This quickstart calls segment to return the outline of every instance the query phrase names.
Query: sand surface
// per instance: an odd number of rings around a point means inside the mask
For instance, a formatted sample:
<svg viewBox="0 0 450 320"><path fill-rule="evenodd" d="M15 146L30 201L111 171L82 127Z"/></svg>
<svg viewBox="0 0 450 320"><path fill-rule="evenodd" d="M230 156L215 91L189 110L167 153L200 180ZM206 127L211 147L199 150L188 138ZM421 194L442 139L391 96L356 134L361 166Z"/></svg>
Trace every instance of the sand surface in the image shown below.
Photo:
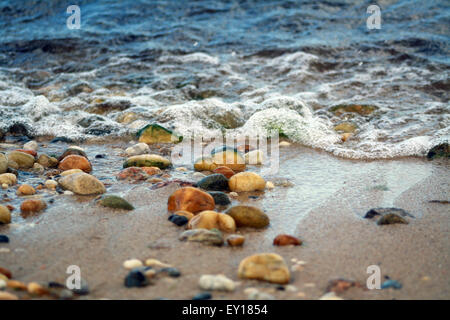
<svg viewBox="0 0 450 320"><path fill-rule="evenodd" d="M151 191L149 183L133 184L117 181L113 175L120 171L122 160L117 149L104 150L105 146L84 146L91 160L100 149L111 156L104 159L93 159L94 170L108 185L108 192L119 194L131 202L137 209L126 213L100 207L93 202L94 197L43 195L45 199L54 198L46 211L36 216L23 218L18 209L13 210L13 224L0 226L0 233L10 236L10 244L0 244L1 248L9 248L0 252L0 266L10 269L16 280L45 282L52 281L65 282L67 266L74 265L80 266L82 276L89 284L91 293L81 299L152 299L156 298L189 299L201 291L198 287L198 279L203 274L223 274L241 283L233 293L213 292L213 299L246 299L244 288L255 287L271 294L277 299L317 299L323 295L330 280L341 278L357 281L365 286L368 277L367 270L368 265L380 265L382 275L398 281L403 285L402 289L369 290L361 288L352 288L338 295L345 299L450 299L449 260L450 246L449 229L450 223L449 204L429 202L435 200L449 200L450 166L447 160L434 161L412 158L370 162L344 160L333 157L326 153L296 146L281 149L279 174L266 179L276 181L276 189L264 193L242 194L232 204L245 203L263 208L272 220L269 228L259 231L240 229L238 233L245 235L246 241L242 248L212 247L196 243L181 242L176 238L184 230L167 221L167 197L180 186L173 184ZM297 291L278 290L277 285L261 282L237 279L237 269L240 261L250 254L272 252L280 254L291 268L295 263L294 258L305 263L293 273L291 283ZM177 267L183 274L179 279L160 279L145 288L125 288L123 282L127 271L122 266L123 261L130 258L154 258ZM408 225L378 226L374 221L361 218L371 207L401 207L415 216ZM293 234L303 240L303 245L296 247L273 247L273 237L281 233ZM20 200L9 202L19 209ZM179 177L183 173L173 173L173 177ZM184 179L191 180L189 171ZM258 195L256 200L248 195Z"/></svg>

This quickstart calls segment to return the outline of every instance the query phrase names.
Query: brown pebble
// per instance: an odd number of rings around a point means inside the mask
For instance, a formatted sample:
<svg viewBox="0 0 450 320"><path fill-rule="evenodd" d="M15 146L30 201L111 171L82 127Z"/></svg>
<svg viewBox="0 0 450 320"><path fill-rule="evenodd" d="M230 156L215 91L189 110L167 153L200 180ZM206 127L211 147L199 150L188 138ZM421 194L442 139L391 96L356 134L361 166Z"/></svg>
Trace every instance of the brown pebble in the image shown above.
<svg viewBox="0 0 450 320"><path fill-rule="evenodd" d="M235 173L232 169L225 166L221 166L212 171L215 173L222 174L228 179L232 177Z"/></svg>
<svg viewBox="0 0 450 320"><path fill-rule="evenodd" d="M16 208L11 205L6 205L6 206L10 211L11 212Z"/></svg>
<svg viewBox="0 0 450 320"><path fill-rule="evenodd" d="M6 269L7 268L0 267L0 274L2 274L6 276L6 277L10 279L12 278L12 274L10 270Z"/></svg>
<svg viewBox="0 0 450 320"><path fill-rule="evenodd" d="M0 291L0 300L18 300L18 297L15 295L11 293L4 291Z"/></svg>
<svg viewBox="0 0 450 320"><path fill-rule="evenodd" d="M243 245L245 241L245 237L241 235L238 235L234 234L229 236L228 236L226 240L229 245L232 246L241 246Z"/></svg>
<svg viewBox="0 0 450 320"><path fill-rule="evenodd" d="M22 203L20 208L22 213L26 213L24 214L30 213L39 212L43 210L47 207L46 203L42 200L39 200L31 199L30 200L26 200Z"/></svg>
<svg viewBox="0 0 450 320"><path fill-rule="evenodd" d="M27 285L24 283L20 281L16 280L9 280L7 283L7 287L12 289L19 290L27 290Z"/></svg>
<svg viewBox="0 0 450 320"><path fill-rule="evenodd" d="M28 292L33 295L41 296L49 293L49 290L45 288L39 284L35 282L30 282L27 287Z"/></svg>
<svg viewBox="0 0 450 320"><path fill-rule="evenodd" d="M24 184L20 186L19 187L17 190L17 195L34 195L36 193L35 189L31 186L27 184Z"/></svg>
<svg viewBox="0 0 450 320"><path fill-rule="evenodd" d="M59 163L58 168L59 169L64 171L72 169L78 169L82 170L87 173L89 173L92 171L92 167L88 159L82 156L76 155L68 155Z"/></svg>
<svg viewBox="0 0 450 320"><path fill-rule="evenodd" d="M274 239L273 244L274 245L278 246L295 245L295 246L303 244L302 243L302 241L296 237L284 234L280 234Z"/></svg>

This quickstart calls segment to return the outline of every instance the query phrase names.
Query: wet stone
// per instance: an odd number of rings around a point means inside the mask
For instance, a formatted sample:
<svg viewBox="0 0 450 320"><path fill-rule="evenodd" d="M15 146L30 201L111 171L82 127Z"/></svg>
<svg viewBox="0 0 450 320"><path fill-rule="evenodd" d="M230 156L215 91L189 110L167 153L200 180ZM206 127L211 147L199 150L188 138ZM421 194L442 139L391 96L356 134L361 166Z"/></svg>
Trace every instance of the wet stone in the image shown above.
<svg viewBox="0 0 450 320"><path fill-rule="evenodd" d="M118 196L114 195L105 195L99 200L99 204L105 207L113 208L114 209L133 210L134 208L129 202L122 198Z"/></svg>
<svg viewBox="0 0 450 320"><path fill-rule="evenodd" d="M9 243L9 237L5 235L0 235L0 243Z"/></svg>
<svg viewBox="0 0 450 320"><path fill-rule="evenodd" d="M202 292L200 293L199 293L192 298L192 300L207 300L212 299L212 297L211 293L207 292Z"/></svg>
<svg viewBox="0 0 450 320"><path fill-rule="evenodd" d="M182 226L187 224L189 220L187 217L183 216L175 215L176 214L169 216L168 220L172 222L173 223L178 226Z"/></svg>
<svg viewBox="0 0 450 320"><path fill-rule="evenodd" d="M231 204L231 202L228 196L228 195L223 192L217 191L212 191L208 192L213 198L216 205L221 205L225 206Z"/></svg>
<svg viewBox="0 0 450 320"><path fill-rule="evenodd" d="M212 174L210 175L205 177L199 181L197 182L197 186L205 190L214 191L225 191L229 190L228 181L228 180L224 175L220 174Z"/></svg>
<svg viewBox="0 0 450 320"><path fill-rule="evenodd" d="M129 288L134 287L142 287L146 286L150 283L149 282L145 273L150 268L144 267L138 267L140 268L135 268L130 271L125 278L124 283L125 287Z"/></svg>

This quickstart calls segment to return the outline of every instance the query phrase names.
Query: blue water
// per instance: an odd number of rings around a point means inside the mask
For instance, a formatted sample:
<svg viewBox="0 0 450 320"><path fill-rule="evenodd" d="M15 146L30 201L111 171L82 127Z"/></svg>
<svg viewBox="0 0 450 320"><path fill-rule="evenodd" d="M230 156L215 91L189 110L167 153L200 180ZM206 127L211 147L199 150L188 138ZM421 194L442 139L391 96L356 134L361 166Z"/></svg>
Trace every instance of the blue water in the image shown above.
<svg viewBox="0 0 450 320"><path fill-rule="evenodd" d="M381 157L422 154L432 142L448 138L450 127L449 103L450 81L450 1L382 1L379 5L381 12L381 29L368 30L366 23L370 1L77 1L81 9L81 29L73 30L66 27L68 1L0 1L0 104L3 113L0 119L0 128L7 131L11 123L20 121L28 125L35 135L61 135L63 130L67 136L80 137L122 135L136 128L119 124L126 112L134 112L143 120L162 122L181 131L190 124L179 120L171 113L161 118L161 109L188 103L189 116L200 121L198 127L210 129L233 129L244 125L259 107L276 96L292 97L306 106L329 127L348 119L336 118L327 108L338 103L364 103L377 105L380 111L369 118L351 118L359 127L358 134L337 152L335 148L318 146L343 156L360 157L353 152L359 150ZM105 112L90 108L94 101L120 95L123 99ZM391 151L394 145L416 137L424 137L404 147L406 152ZM30 118L24 106L31 99L39 115ZM220 104L217 99L235 109L233 114L219 114ZM79 125L81 117L88 118L88 127ZM201 108L191 105L198 102L208 111L196 112ZM33 101L37 95L44 95L48 100ZM230 122L229 118L240 112L243 116ZM285 108L284 102L277 101L276 108ZM62 116L57 119L54 110L60 110Z"/></svg>

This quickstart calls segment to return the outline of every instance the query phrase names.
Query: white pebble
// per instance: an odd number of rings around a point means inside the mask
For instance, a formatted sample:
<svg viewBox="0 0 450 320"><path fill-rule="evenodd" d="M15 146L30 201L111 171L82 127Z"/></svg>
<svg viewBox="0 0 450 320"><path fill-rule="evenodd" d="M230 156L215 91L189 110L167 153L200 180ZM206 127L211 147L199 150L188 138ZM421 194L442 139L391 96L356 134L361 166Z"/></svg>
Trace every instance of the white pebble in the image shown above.
<svg viewBox="0 0 450 320"><path fill-rule="evenodd" d="M132 156L146 154L150 152L150 150L149 146L145 143L139 143L137 144L132 146L126 149L125 152L126 152L128 156Z"/></svg>
<svg viewBox="0 0 450 320"><path fill-rule="evenodd" d="M26 143L25 143L23 147L23 149L28 150L38 151L37 150L38 148L38 144L34 141L30 141Z"/></svg>
<svg viewBox="0 0 450 320"><path fill-rule="evenodd" d="M2 185L2 189L8 189L8 184L4 183Z"/></svg>
<svg viewBox="0 0 450 320"><path fill-rule="evenodd" d="M167 267L171 267L171 265L167 264L164 263L156 259L149 259L145 260L145 266L158 267L165 268Z"/></svg>
<svg viewBox="0 0 450 320"><path fill-rule="evenodd" d="M231 198L237 198L239 196L237 192L230 192L229 195Z"/></svg>
<svg viewBox="0 0 450 320"><path fill-rule="evenodd" d="M57 187L58 183L55 181L50 179L46 181L45 182L44 184L47 189L53 190Z"/></svg>
<svg viewBox="0 0 450 320"><path fill-rule="evenodd" d="M174 170L182 172L186 172L187 170L187 168L183 167L178 167Z"/></svg>
<svg viewBox="0 0 450 320"><path fill-rule="evenodd" d="M279 143L279 146L282 147L286 147L291 145L292 144L286 141L283 141Z"/></svg>
<svg viewBox="0 0 450 320"><path fill-rule="evenodd" d="M269 189L274 189L275 187L273 183L274 182L268 181L266 183L266 188Z"/></svg>
<svg viewBox="0 0 450 320"><path fill-rule="evenodd" d="M199 285L201 289L206 290L211 290L230 291L234 291L236 286L235 282L223 275L202 275L199 280Z"/></svg>
<svg viewBox="0 0 450 320"><path fill-rule="evenodd" d="M0 290L2 290L6 288L6 281L2 279L0 279Z"/></svg>
<svg viewBox="0 0 450 320"><path fill-rule="evenodd" d="M137 259L130 259L123 262L123 267L126 269L133 269L138 267L142 267L143 265L142 261L141 261Z"/></svg>
<svg viewBox="0 0 450 320"><path fill-rule="evenodd" d="M65 190L67 191L64 191L64 195L73 195L75 194L71 191L69 190Z"/></svg>
<svg viewBox="0 0 450 320"><path fill-rule="evenodd" d="M344 299L338 296L333 292L329 292L323 295L323 296L318 299L320 300L342 300Z"/></svg>

